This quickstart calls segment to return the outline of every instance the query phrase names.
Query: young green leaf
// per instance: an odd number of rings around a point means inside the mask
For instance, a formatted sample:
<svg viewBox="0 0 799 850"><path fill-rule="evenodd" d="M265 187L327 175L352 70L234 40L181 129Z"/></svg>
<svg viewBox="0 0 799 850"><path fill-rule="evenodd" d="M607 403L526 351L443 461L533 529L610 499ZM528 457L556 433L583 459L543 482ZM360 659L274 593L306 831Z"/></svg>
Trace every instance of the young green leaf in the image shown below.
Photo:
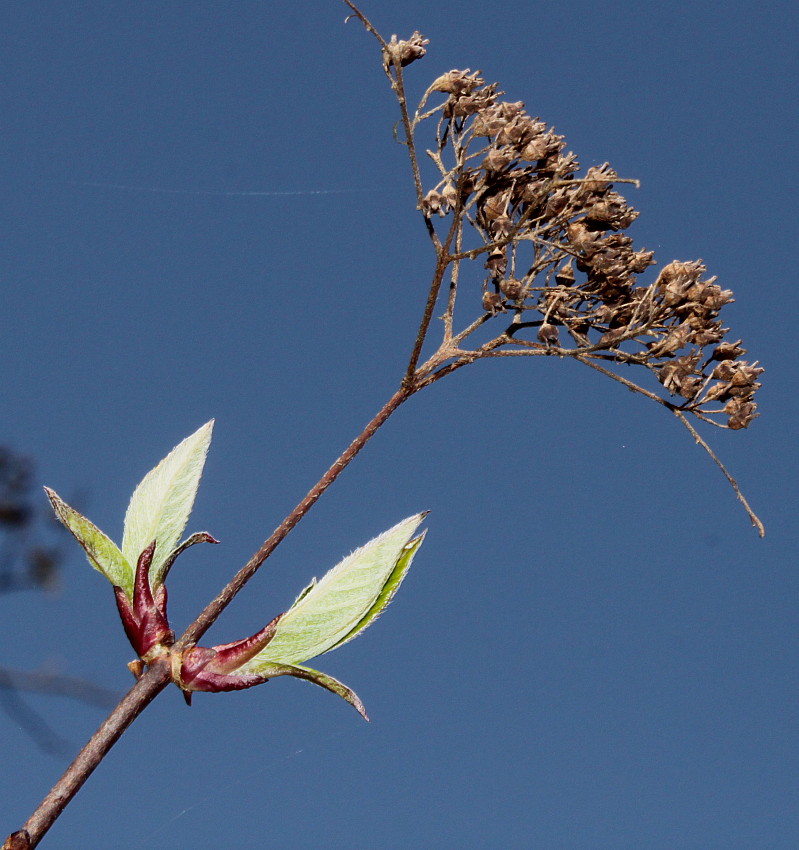
<svg viewBox="0 0 799 850"><path fill-rule="evenodd" d="M167 562L184 529L193 505L211 438L213 424L211 420L179 444L153 469L147 474L134 491L126 513L121 550L128 562L135 563L144 548L155 539L157 545L150 573L153 589L162 583Z"/></svg>
<svg viewBox="0 0 799 850"><path fill-rule="evenodd" d="M113 585L122 589L128 598L132 598L134 569L116 545L91 522L64 502L55 491L45 487L45 491L58 518L73 535L84 550L91 565L105 576Z"/></svg>
<svg viewBox="0 0 799 850"><path fill-rule="evenodd" d="M325 651L328 652L339 647L353 639L374 622L391 601L410 567L416 552L424 540L426 531L405 545L394 569L389 576L383 588L371 607L351 631Z"/></svg>
<svg viewBox="0 0 799 850"><path fill-rule="evenodd" d="M371 624L390 601L406 573L424 535L410 540L426 514L418 514L401 522L349 555L319 581L307 588L279 621L271 641L253 658L239 668L236 672L260 674L274 664L296 665L345 643Z"/></svg>

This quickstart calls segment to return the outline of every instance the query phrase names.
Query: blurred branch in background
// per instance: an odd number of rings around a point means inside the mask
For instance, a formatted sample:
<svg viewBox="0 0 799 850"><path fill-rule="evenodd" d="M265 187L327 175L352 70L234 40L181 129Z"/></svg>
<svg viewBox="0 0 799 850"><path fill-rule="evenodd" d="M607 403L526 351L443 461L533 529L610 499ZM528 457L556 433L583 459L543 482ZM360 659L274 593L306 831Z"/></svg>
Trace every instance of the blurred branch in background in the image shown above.
<svg viewBox="0 0 799 850"><path fill-rule="evenodd" d="M34 508L33 462L27 457L14 452L6 446L0 446L0 593L33 589L44 590L54 590L57 584L57 572L60 556L57 546L49 543L49 538L55 536L55 525L47 513Z"/></svg>
<svg viewBox="0 0 799 850"><path fill-rule="evenodd" d="M15 452L6 446L0 446L0 594L29 590L55 591L58 585L58 569L62 559L58 537L61 533L61 526L53 521L49 511L35 508L34 464L30 458ZM26 732L41 750L57 755L64 755L72 748L23 697L23 692L70 698L102 709L111 709L119 699L117 693L88 681L62 674L56 670L23 671L0 666L0 709ZM10 647L5 647L4 657L8 657Z"/></svg>
<svg viewBox="0 0 799 850"><path fill-rule="evenodd" d="M9 718L17 723L31 738L42 751L57 755L67 755L71 749L69 743L50 727L47 722L22 696L23 692L65 697L107 710L113 707L119 699L118 693L82 679L61 674L56 671L19 671L0 666L0 706Z"/></svg>

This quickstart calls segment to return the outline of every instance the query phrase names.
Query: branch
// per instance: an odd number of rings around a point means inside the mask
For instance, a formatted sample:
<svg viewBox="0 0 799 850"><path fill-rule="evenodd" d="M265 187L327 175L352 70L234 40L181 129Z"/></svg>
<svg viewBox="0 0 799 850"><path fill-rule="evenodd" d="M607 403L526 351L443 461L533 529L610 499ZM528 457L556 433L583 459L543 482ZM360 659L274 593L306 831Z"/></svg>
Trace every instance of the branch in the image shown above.
<svg viewBox="0 0 799 850"><path fill-rule="evenodd" d="M456 219L454 219L451 229L443 246L437 247L436 263L423 314L406 371L403 384L413 385L414 376L438 298L442 281L450 260L449 247L455 232Z"/></svg>
<svg viewBox="0 0 799 850"><path fill-rule="evenodd" d="M37 711L23 700L18 690L11 685L4 672L0 669L0 703L8 717L18 725L33 741L37 747L45 753L64 756L68 751L68 744Z"/></svg>
<svg viewBox="0 0 799 850"><path fill-rule="evenodd" d="M102 708L110 708L118 697L116 692L80 678L42 671L38 672L20 671L0 666L0 688L66 697Z"/></svg>
<svg viewBox="0 0 799 850"><path fill-rule="evenodd" d="M176 652L196 642L208 630L225 608L280 543L298 523L322 494L334 481L393 412L419 388L415 386L404 386L393 395L330 467L304 498L280 524L272 534L219 594L188 627L174 647Z"/></svg>
<svg viewBox="0 0 799 850"><path fill-rule="evenodd" d="M169 684L171 677L169 666L165 661L159 659L152 664L121 701L80 752L20 830L7 838L2 850L28 850L35 847L114 744L150 702Z"/></svg>
<svg viewBox="0 0 799 850"><path fill-rule="evenodd" d="M85 680L56 673L19 671L0 666L0 701L6 713L20 725L30 736L39 748L48 753L66 754L68 745L51 727L43 717L22 699L20 692L38 693L53 696L62 696L106 709L111 708L118 697L117 693Z"/></svg>
<svg viewBox="0 0 799 850"><path fill-rule="evenodd" d="M362 12L349 0L342 0L352 11L352 14L345 19L345 23L352 17L358 18L369 33L375 37L380 44L382 49L386 50L389 47L382 37Z"/></svg>
<svg viewBox="0 0 799 850"><path fill-rule="evenodd" d="M747 513L753 525L761 538L765 536L765 529L762 522L753 511L742 493L736 481L731 475L709 446L701 437L689 422L682 411L658 396L642 388L607 369L581 356L574 356L575 359L611 378L621 383L633 392L639 393L671 410L693 437L696 443L701 446L720 469Z"/></svg>
<svg viewBox="0 0 799 850"><path fill-rule="evenodd" d="M677 409L673 409L672 411L692 435L696 443L702 447L720 469L735 493L737 498L741 503L761 538L765 536L765 527L761 521L750 507L747 501L743 495L737 483L714 453L706 442L701 437L689 422L681 410Z"/></svg>

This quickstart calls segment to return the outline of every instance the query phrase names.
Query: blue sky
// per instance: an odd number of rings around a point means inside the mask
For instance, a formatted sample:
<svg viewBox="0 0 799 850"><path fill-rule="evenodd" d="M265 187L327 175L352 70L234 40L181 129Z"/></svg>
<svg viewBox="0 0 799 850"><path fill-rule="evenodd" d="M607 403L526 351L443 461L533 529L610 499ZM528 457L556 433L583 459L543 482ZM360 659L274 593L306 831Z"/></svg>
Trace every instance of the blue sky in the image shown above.
<svg viewBox="0 0 799 850"><path fill-rule="evenodd" d="M642 185L625 193L642 215L629 232L660 261L701 259L737 297L724 322L766 368L758 418L747 432L704 431L768 527L760 541L713 464L666 412L574 363L545 360L479 362L420 394L400 409L216 624L209 636L220 643L249 634L291 603L298 590L357 546L411 513L429 508L428 537L396 602L369 634L317 663L358 691L373 720L368 726L345 703L306 683L284 679L238 694L198 696L188 710L176 689L167 690L130 729L41 844L48 848L374 847L379 848L793 848L799 843L796 524L795 253L796 10L790 2L562 4L364 1L363 10L386 36L420 30L431 40L427 57L407 70L411 99L449 68L477 68L564 135L584 166L607 161ZM5 4L0 12L3 154L0 350L4 366L0 440L36 458L37 474L117 539L134 484L178 441L215 416L215 437L189 530L207 529L224 543L188 553L170 576L170 615L180 630L250 555L394 390L405 364L429 278L432 257L415 205L404 152L391 138L396 111L374 43L334 0L319 2ZM53 667L123 691L130 655L107 585L72 547L62 568L60 592L0 598L3 663L20 668ZM0 716L0 762L16 765L0 779L3 834L20 825L68 761L41 753L14 721ZM103 719L97 709L39 696L31 703L76 750Z"/></svg>

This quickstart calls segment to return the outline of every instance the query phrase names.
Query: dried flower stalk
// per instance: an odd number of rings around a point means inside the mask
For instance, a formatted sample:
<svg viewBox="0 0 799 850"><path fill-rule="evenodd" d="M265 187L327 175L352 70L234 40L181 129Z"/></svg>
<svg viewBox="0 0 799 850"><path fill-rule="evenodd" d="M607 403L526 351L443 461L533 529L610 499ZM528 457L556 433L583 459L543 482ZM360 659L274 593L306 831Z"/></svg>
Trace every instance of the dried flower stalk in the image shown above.
<svg viewBox="0 0 799 850"><path fill-rule="evenodd" d="M569 357L592 367L671 410L687 428L689 415L720 428L739 431L757 416L754 398L763 368L745 360L741 340L729 341L719 313L732 299L732 291L721 288L699 260L667 263L649 284L637 280L655 261L652 251L635 249L625 232L638 215L614 186L637 181L621 179L609 164L589 167L581 177L577 159L553 128L526 113L522 102L503 101L497 83L486 83L479 71L451 70L432 81L412 114L407 107L402 69L423 56L428 42L416 31L409 39L385 41L350 0L343 0L381 45L384 69L399 102L419 208L438 256L426 308L405 381L416 390L460 367L486 357L550 356ZM430 335L433 313L443 307L440 342L435 353L419 366L420 352ZM762 537L765 530L725 468L692 427L690 433L720 466ZM432 179L423 181L419 153L421 136L427 140L426 159L434 166ZM479 329L496 329L490 341L470 345L470 337ZM456 322L456 305L467 319Z"/></svg>

